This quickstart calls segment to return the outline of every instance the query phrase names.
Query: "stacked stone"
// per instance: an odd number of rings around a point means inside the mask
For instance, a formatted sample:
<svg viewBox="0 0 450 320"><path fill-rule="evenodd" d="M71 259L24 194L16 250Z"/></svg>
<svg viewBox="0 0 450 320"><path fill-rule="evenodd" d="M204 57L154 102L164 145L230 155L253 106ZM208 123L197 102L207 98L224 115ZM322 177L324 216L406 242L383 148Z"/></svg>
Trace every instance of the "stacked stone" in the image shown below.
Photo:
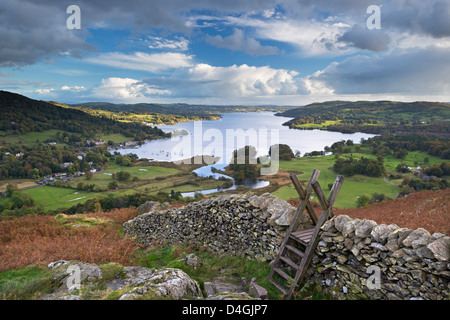
<svg viewBox="0 0 450 320"><path fill-rule="evenodd" d="M421 228L414 230L399 227L395 224L389 225L382 224L378 225L375 221L367 220L353 219L345 215L339 215L328 221L323 225L320 235L320 241L306 276L325 288L334 296L339 299L450 299L450 238L441 233L430 234L427 230Z"/></svg>
<svg viewBox="0 0 450 320"><path fill-rule="evenodd" d="M184 207L171 209L161 210L157 203L146 203L143 207L151 210L123 224L126 235L135 236L137 241L144 245L149 245L155 240L161 242L195 244L201 247L205 247L213 252L220 254L225 253L240 256L246 256L261 261L271 261L277 256L279 246L292 219L295 209L288 203L268 193L258 196L251 193L243 195L236 194L214 197L191 203Z"/></svg>

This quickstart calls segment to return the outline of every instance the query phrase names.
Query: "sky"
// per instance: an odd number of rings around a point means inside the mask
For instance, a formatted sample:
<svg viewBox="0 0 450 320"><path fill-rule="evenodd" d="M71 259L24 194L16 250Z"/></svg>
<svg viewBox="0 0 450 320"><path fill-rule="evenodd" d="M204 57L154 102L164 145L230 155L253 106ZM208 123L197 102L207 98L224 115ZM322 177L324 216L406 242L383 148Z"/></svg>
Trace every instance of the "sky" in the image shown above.
<svg viewBox="0 0 450 320"><path fill-rule="evenodd" d="M161 1L127 0L0 0L0 89L14 92L39 100L53 100L69 104L96 101L119 103L173 103L239 105L300 105L331 100L450 101L450 0L223 0L167 0ZM72 5L78 6L80 15L67 8ZM80 28L72 28L78 21Z"/></svg>

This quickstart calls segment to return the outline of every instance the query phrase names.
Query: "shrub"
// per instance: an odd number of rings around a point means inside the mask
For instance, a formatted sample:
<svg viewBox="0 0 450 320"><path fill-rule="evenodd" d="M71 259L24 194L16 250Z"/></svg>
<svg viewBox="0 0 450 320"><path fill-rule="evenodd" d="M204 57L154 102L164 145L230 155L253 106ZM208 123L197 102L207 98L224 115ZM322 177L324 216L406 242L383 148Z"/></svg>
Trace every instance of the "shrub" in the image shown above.
<svg viewBox="0 0 450 320"><path fill-rule="evenodd" d="M127 181L130 177L130 173L125 171L121 171L117 172L116 176L118 181Z"/></svg>
<svg viewBox="0 0 450 320"><path fill-rule="evenodd" d="M371 196L367 194L363 194L357 199L356 203L358 208L365 206L369 204L370 204L371 198Z"/></svg>

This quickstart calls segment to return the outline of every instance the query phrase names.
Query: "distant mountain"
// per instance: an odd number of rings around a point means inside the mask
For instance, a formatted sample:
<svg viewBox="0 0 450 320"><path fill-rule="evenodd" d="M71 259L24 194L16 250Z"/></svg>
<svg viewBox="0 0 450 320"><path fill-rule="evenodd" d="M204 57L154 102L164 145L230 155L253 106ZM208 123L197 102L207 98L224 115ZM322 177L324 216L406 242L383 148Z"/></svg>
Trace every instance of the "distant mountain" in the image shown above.
<svg viewBox="0 0 450 320"><path fill-rule="evenodd" d="M165 104L149 103L127 104L116 104L105 102L86 102L88 103L75 104L71 104L70 107L81 108L99 109L117 112L141 112L165 114L184 115L194 115L198 116L234 112L246 112L269 111L279 112L296 107L278 106L269 105L261 106L231 105L194 105L181 103Z"/></svg>
<svg viewBox="0 0 450 320"><path fill-rule="evenodd" d="M5 91L0 91L0 134L5 135L11 135L29 132L39 132L51 129L55 129L80 134L85 138L93 137L99 133L120 133L131 138L149 138L157 136L167 136L162 130L137 123L125 123L102 117L93 116L82 111L71 108L67 108L43 101L34 100L18 94Z"/></svg>
<svg viewBox="0 0 450 320"><path fill-rule="evenodd" d="M312 115L326 117L329 115L334 115L338 113L344 115L369 114L374 116L391 113L392 114L400 114L402 115L409 114L418 118L422 115L429 116L436 115L434 116L448 117L450 114L450 104L438 102L426 102L422 101L414 102L376 101L359 101L355 102L345 101L326 101L328 102L314 103L301 107L292 109L275 114L280 116L297 118L304 116L312 116Z"/></svg>

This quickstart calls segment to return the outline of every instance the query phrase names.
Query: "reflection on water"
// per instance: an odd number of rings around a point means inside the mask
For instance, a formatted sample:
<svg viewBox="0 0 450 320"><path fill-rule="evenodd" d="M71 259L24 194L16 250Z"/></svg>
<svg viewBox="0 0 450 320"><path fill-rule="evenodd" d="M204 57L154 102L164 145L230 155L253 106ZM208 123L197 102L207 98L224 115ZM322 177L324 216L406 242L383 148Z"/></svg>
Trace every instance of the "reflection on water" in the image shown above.
<svg viewBox="0 0 450 320"><path fill-rule="evenodd" d="M233 186L226 188L218 188L205 190L201 190L194 192L187 192L180 194L184 197L194 197L196 193L200 193L205 195L217 192L223 191L232 190L236 189L239 185L242 185L246 187L250 187L254 189L262 188L268 186L269 182L265 180L257 179L246 179L240 184L236 184L236 180L231 177L221 173L217 172L213 172L212 169L213 168L217 170L223 171L227 164L212 164L214 165L209 165L201 167L193 171L199 176L204 177L213 177L214 179L218 179L222 177L233 180Z"/></svg>

